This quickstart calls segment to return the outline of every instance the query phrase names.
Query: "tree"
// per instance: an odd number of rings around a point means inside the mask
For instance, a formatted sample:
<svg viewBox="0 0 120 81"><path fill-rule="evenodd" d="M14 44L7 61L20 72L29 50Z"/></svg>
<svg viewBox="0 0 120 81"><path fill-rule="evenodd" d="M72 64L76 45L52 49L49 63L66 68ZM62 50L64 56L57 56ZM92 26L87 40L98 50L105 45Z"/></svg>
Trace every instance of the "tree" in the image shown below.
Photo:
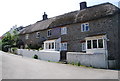
<svg viewBox="0 0 120 81"><path fill-rule="evenodd" d="M8 47L9 48L16 46L16 42L18 39L18 35L16 31L13 31L13 35L8 32L7 32L5 36L2 40L2 50L7 52L8 51Z"/></svg>

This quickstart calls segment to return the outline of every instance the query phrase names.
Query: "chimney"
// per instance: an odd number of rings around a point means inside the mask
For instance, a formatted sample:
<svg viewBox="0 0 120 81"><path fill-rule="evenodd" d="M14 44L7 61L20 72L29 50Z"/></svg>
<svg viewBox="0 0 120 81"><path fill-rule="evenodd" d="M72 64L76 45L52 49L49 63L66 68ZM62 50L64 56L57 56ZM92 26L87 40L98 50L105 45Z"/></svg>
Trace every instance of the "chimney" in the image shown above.
<svg viewBox="0 0 120 81"><path fill-rule="evenodd" d="M47 15L44 11L43 20L49 19L47 17Z"/></svg>
<svg viewBox="0 0 120 81"><path fill-rule="evenodd" d="M81 2L80 5L80 10L87 8L87 3L85 2Z"/></svg>

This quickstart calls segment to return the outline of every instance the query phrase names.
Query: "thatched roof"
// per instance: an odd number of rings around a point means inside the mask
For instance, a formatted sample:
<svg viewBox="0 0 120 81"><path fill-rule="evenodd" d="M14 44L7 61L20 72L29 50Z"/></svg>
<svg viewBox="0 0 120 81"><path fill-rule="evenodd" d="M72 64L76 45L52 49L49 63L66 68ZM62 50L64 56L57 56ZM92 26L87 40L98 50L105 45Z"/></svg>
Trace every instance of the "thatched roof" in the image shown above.
<svg viewBox="0 0 120 81"><path fill-rule="evenodd" d="M53 22L54 18L50 18L50 19L39 21L34 24L27 26L25 30L24 30L19 34L25 34L30 33L41 30L47 29L52 22Z"/></svg>
<svg viewBox="0 0 120 81"><path fill-rule="evenodd" d="M71 24L78 23L86 22L92 20L93 20L104 17L116 14L119 10L120 12L119 8L118 8L110 3L105 3L103 4L96 5L94 6L88 7L85 9L71 12L58 16L51 18L48 19L43 21L40 21L32 25L29 26L31 27L27 27L23 32L25 32L20 34L35 32L35 31L44 30L44 29L56 27L63 26Z"/></svg>

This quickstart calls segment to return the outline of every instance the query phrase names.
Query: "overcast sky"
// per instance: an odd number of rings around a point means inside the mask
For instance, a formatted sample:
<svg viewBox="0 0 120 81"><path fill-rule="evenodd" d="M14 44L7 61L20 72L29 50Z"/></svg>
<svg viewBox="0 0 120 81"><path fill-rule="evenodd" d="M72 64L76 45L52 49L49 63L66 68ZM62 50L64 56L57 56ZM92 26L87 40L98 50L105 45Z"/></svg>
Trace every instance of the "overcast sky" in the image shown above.
<svg viewBox="0 0 120 81"><path fill-rule="evenodd" d="M96 5L101 3L108 2L109 2L117 6L119 0L0 0L0 36L12 28L12 26L16 25L19 26L28 26L26 25L32 24L40 20L42 20L42 16L45 11L47 13L49 18L52 17L56 16L69 12L73 11L78 10L80 9L79 4L80 2L85 1L86 1L88 6Z"/></svg>

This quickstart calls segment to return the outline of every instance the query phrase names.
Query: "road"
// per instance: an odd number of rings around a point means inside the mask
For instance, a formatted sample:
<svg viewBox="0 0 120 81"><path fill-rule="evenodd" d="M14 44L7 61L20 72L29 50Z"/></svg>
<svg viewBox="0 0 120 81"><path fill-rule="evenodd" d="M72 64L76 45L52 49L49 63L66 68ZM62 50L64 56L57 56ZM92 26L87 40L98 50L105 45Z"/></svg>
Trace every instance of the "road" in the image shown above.
<svg viewBox="0 0 120 81"><path fill-rule="evenodd" d="M6 53L5 53L1 51L0 52L0 57L2 57L2 79L118 79L118 71L112 70L98 69L83 67L74 66L69 64L63 64L50 62L39 60L34 59L30 58L24 57L19 56ZM1 59L0 62L1 63ZM1 68L1 64L0 65Z"/></svg>

